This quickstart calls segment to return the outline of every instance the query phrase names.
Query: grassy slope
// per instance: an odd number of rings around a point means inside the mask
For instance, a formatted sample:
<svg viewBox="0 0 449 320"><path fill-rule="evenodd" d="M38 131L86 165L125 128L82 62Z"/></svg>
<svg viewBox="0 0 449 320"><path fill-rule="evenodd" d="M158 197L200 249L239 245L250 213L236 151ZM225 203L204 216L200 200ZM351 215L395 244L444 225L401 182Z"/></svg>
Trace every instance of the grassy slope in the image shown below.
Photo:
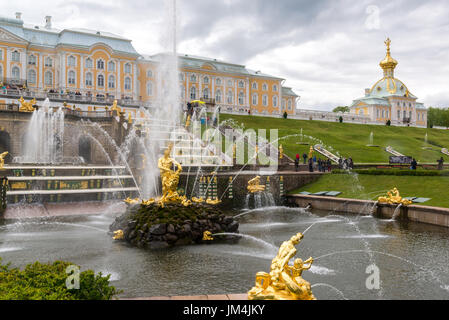
<svg viewBox="0 0 449 320"><path fill-rule="evenodd" d="M372 200L376 200L378 196L383 195L394 187L397 187L403 197L411 196L420 197L433 198L429 201L422 204L425 205L443 207L449 207L449 196L447 190L449 190L449 177L430 177L420 176L416 177L410 176L388 176L358 175L330 174L324 176L317 181L289 193L297 193L303 191L307 191L313 193L321 191L340 191L343 193L338 197Z"/></svg>
<svg viewBox="0 0 449 320"><path fill-rule="evenodd" d="M345 157L352 157L354 162L371 163L388 162L389 154L382 149L389 145L404 154L414 157L420 162L435 163L442 155L447 163L449 158L440 152L442 147L449 148L449 132L443 130L406 127L398 127L382 125L365 125L345 123L274 118L220 114L220 121L231 119L244 124L245 128L262 129L279 129L279 136L298 135L303 128L303 134L316 138L322 141L324 145L331 147ZM308 150L309 146L298 144L300 137L296 136L280 140L287 155L293 158L297 152L301 155ZM371 131L374 135L373 143L382 147L380 148L367 147ZM429 143L425 143L425 133L427 133ZM425 150L421 147L431 147L433 150ZM303 141L317 143L309 139Z"/></svg>

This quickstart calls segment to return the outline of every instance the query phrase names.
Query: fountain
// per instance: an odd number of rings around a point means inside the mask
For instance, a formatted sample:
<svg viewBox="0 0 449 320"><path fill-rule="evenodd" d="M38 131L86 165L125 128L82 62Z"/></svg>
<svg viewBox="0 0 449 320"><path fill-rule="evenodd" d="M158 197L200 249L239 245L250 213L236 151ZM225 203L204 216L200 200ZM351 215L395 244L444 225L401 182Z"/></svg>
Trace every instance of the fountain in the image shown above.
<svg viewBox="0 0 449 320"><path fill-rule="evenodd" d="M371 147L379 147L378 145L374 145L374 134L372 131L370 134L369 140L369 144L366 146Z"/></svg>

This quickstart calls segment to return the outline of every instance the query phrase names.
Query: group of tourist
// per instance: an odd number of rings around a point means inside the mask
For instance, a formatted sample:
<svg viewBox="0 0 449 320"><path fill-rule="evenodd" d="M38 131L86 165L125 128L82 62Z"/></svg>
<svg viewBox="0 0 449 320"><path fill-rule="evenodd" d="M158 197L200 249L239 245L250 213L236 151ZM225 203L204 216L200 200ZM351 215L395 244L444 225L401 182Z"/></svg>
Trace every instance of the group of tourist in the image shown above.
<svg viewBox="0 0 449 320"><path fill-rule="evenodd" d="M339 169L351 170L354 169L354 165L353 161L351 157L343 159L341 156L338 161L339 167Z"/></svg>
<svg viewBox="0 0 449 320"><path fill-rule="evenodd" d="M316 170L319 172L331 172L332 168L332 163L330 159L329 158L325 159L318 158L315 156L311 157L313 158L308 158L308 155L304 153L303 156L303 162L304 166L308 161L308 164L309 172L313 172ZM296 154L295 163L295 171L299 171L300 154Z"/></svg>

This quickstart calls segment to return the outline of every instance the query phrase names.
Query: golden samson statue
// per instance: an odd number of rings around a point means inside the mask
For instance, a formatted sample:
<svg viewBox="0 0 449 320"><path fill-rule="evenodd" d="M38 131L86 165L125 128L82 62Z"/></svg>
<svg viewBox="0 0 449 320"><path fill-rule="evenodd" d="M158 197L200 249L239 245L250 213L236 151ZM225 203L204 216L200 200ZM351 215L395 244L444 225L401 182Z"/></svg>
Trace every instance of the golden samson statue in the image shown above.
<svg viewBox="0 0 449 320"><path fill-rule="evenodd" d="M270 269L270 273L262 272L257 272L255 286L248 293L248 300L317 300L312 293L310 283L302 278L302 272L311 268L313 261L311 257L305 261L299 258L295 259L291 267L288 262L296 255L297 251L295 247L303 238L302 234L298 233L289 240L282 243L280 247L277 255L272 261Z"/></svg>
<svg viewBox="0 0 449 320"><path fill-rule="evenodd" d="M26 102L23 97L19 97L21 98L17 101L19 101L21 105L19 109L19 112L33 112L34 110L33 104L34 106L36 103L36 99L34 99L30 100L32 101Z"/></svg>
<svg viewBox="0 0 449 320"><path fill-rule="evenodd" d="M261 192L265 191L265 186L260 184L260 176L256 176L256 177L248 181L248 184L247 189L250 193L254 193Z"/></svg>

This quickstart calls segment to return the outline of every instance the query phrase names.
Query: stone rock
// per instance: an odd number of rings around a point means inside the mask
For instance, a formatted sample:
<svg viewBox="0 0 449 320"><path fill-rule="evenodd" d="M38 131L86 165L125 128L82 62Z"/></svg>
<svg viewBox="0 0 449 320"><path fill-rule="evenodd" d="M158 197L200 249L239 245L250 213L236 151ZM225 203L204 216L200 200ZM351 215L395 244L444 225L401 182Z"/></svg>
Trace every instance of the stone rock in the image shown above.
<svg viewBox="0 0 449 320"><path fill-rule="evenodd" d="M225 217L223 220L223 223L227 225L231 224L234 220L233 218L228 216L229 217Z"/></svg>
<svg viewBox="0 0 449 320"><path fill-rule="evenodd" d="M170 246L169 245L167 242L163 241L152 241L147 243L147 247L151 249L164 249Z"/></svg>
<svg viewBox="0 0 449 320"><path fill-rule="evenodd" d="M178 239L175 244L176 245L188 245L192 243L192 242L191 238L186 237L184 238Z"/></svg>
<svg viewBox="0 0 449 320"><path fill-rule="evenodd" d="M236 232L238 230L239 224L237 221L233 221L232 223L227 226L227 231L230 232Z"/></svg>
<svg viewBox="0 0 449 320"><path fill-rule="evenodd" d="M167 232L170 233L175 233L175 227L171 224L170 223L167 227Z"/></svg>
<svg viewBox="0 0 449 320"><path fill-rule="evenodd" d="M190 224L184 224L182 228L182 232L187 233L191 232L191 228Z"/></svg>
<svg viewBox="0 0 449 320"><path fill-rule="evenodd" d="M165 240L169 243L171 244L176 242L178 240L178 236L177 235L168 233L168 234L165 235Z"/></svg>
<svg viewBox="0 0 449 320"><path fill-rule="evenodd" d="M128 235L127 239L128 238L130 240L131 240L137 237L137 234L135 230L132 230Z"/></svg>
<svg viewBox="0 0 449 320"><path fill-rule="evenodd" d="M137 221L133 220L128 222L128 227L131 229L135 229L137 225Z"/></svg>
<svg viewBox="0 0 449 320"><path fill-rule="evenodd" d="M151 226L149 232L154 235L164 235L167 231L167 226L164 222L163 224L159 224Z"/></svg>

